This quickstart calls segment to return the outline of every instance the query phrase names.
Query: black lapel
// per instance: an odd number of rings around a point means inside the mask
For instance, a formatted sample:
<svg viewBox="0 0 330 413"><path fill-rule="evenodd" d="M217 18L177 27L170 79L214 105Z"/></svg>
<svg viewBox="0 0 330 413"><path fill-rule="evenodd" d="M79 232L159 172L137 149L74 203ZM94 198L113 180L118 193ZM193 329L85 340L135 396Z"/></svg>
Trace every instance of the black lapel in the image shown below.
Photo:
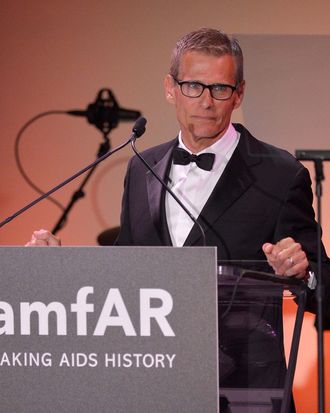
<svg viewBox="0 0 330 413"><path fill-rule="evenodd" d="M213 224L254 182L254 178L250 170L250 166L260 162L260 157L256 148L251 148L251 143L253 147L253 137L251 142L248 132L245 129L240 130L241 135L239 143L232 156L203 209L199 217L199 221L206 233ZM201 236L199 228L194 225L186 240L184 245L187 246L195 244Z"/></svg>

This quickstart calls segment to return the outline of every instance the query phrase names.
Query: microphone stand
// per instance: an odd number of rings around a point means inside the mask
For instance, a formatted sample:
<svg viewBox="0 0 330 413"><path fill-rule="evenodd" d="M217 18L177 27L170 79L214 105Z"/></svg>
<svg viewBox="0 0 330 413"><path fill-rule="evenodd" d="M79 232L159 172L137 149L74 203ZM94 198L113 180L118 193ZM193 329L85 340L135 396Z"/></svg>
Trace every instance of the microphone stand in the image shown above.
<svg viewBox="0 0 330 413"><path fill-rule="evenodd" d="M93 125L103 133L104 142L100 145L96 160L100 158L110 150L111 148L108 136L111 130L118 126L119 121L122 120L130 121L138 119L141 115L139 111L136 111L120 108L118 102L110 89L101 89L98 93L94 103L89 104L86 111L74 110L68 111L67 114L87 117L89 123ZM52 231L54 235L63 227L67 219L69 213L78 200L85 196L83 189L94 172L98 164L97 163L90 169L77 190L73 194L71 200L63 212L59 220Z"/></svg>
<svg viewBox="0 0 330 413"><path fill-rule="evenodd" d="M193 222L195 224L196 224L200 231L202 237L203 245L204 246L206 246L206 237L205 232L202 226L199 222L193 215L185 206L172 190L170 189L162 179L152 168L139 152L136 147L135 144L136 138L139 136L134 136L132 140L131 141L131 146L134 152L146 167L158 181L162 186L173 198L185 212Z"/></svg>
<svg viewBox="0 0 330 413"><path fill-rule="evenodd" d="M65 224L68 216L71 210L77 201L85 196L84 188L87 183L97 167L98 163L90 169L84 178L78 189L74 192L70 201L64 210L56 225L54 227L51 232L55 235ZM108 152L111 147L110 142L108 136L109 130L105 131L102 131L103 133L104 142L100 144L100 145L96 159L98 159Z"/></svg>
<svg viewBox="0 0 330 413"><path fill-rule="evenodd" d="M317 276L316 298L317 302L317 321L316 325L317 329L318 368L318 413L324 413L325 411L324 376L324 345L323 322L323 307L324 287L322 271L322 256L321 211L322 183L324 179L323 166L323 161L330 161L330 150L305 150L301 149L295 151L296 158L300 160L313 161L315 168L315 173L317 205Z"/></svg>
<svg viewBox="0 0 330 413"><path fill-rule="evenodd" d="M19 131L15 143L15 156L18 168L24 178L41 196L12 215L0 222L0 228L5 225L40 201L48 197L53 202L62 208L62 205L49 196L84 172L88 172L78 189L74 193L71 200L68 205L64 210L59 220L52 231L54 235L63 227L71 210L76 202L81 198L85 196L84 187L100 162L105 158L123 147L123 145L110 152L111 147L108 136L111 130L118 126L119 121L133 121L140 119L134 126L132 136L140 136L144 133L146 120L142 120L140 111L121 108L118 103L115 97L110 89L101 89L97 94L95 102L89 104L86 110L52 111L44 112L34 117L25 124ZM104 142L100 145L96 160L88 166L46 193L38 188L28 177L21 164L19 157L18 145L23 133L29 125L41 117L51 114L65 114L86 117L89 123L93 125L103 133ZM143 132L137 129L143 126L144 128Z"/></svg>
<svg viewBox="0 0 330 413"><path fill-rule="evenodd" d="M323 323L323 300L324 290L322 276L322 254L321 231L321 208L322 186L322 180L324 180L323 165L322 158L314 159L316 188L317 204L317 263L318 273L316 294L317 304L317 337L318 359L318 413L324 413L325 409L324 380L324 346Z"/></svg>
<svg viewBox="0 0 330 413"><path fill-rule="evenodd" d="M35 205L51 195L84 173L88 171L101 162L110 156L126 146L130 143L132 139L142 136L145 131L145 126L146 122L145 118L141 117L135 122L131 135L130 135L129 139L112 150L109 151L100 157L90 164L86 166L71 176L42 195L2 221L0 223L0 228L7 224L20 215L31 208Z"/></svg>

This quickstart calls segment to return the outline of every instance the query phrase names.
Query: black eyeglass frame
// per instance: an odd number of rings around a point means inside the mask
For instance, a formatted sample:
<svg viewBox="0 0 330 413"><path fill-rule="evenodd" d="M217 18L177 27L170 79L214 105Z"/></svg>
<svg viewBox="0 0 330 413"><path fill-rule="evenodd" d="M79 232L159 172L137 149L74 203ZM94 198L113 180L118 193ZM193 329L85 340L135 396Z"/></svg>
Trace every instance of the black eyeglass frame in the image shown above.
<svg viewBox="0 0 330 413"><path fill-rule="evenodd" d="M181 81L172 76L172 77L176 83L180 86L181 93L185 96L191 98L196 98L200 97L203 93L205 89L209 90L212 97L213 98L217 100L224 101L230 99L235 91L236 91L239 85L238 84L234 86L228 84L218 83L211 84L207 85L202 83L203 82L195 81ZM202 86L202 90L200 94L196 96L190 96L183 93L182 86L186 84L196 84ZM231 95L229 97L225 98L218 98L213 95L213 93L212 88L218 86L225 87L229 87L232 91Z"/></svg>

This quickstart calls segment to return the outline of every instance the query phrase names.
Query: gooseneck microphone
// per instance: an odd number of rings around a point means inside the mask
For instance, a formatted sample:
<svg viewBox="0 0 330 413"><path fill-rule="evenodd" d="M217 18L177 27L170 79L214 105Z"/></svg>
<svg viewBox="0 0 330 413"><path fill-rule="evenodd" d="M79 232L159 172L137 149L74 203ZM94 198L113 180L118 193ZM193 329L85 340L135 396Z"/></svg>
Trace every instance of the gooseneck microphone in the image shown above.
<svg viewBox="0 0 330 413"><path fill-rule="evenodd" d="M75 179L95 166L103 161L110 156L123 148L129 144L133 140L143 135L145 131L146 119L141 116L135 123L132 130L132 134L130 136L127 141L113 149L97 159L93 162L77 172L73 175L62 182L53 188L19 210L4 220L0 222L0 228L2 227L41 201L57 191Z"/></svg>
<svg viewBox="0 0 330 413"><path fill-rule="evenodd" d="M131 145L133 150L137 156L152 174L160 183L165 190L169 193L185 212L199 229L202 237L203 242L203 246L206 246L206 239L205 232L203 228L196 218L193 215L185 206L182 202L176 195L168 186L162 179L152 168L148 163L138 151L135 145L136 138L132 137L134 138L131 141Z"/></svg>

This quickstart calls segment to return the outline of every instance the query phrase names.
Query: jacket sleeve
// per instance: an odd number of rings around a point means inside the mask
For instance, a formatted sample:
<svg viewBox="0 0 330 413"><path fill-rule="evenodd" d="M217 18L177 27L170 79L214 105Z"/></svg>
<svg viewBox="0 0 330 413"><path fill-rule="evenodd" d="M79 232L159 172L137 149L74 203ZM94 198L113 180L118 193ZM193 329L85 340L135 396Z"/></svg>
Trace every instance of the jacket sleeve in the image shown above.
<svg viewBox="0 0 330 413"><path fill-rule="evenodd" d="M310 175L308 171L305 167L301 166L295 176L292 184L289 189L286 199L282 207L277 224L276 235L277 240L290 236L297 242L301 243L302 247L308 258L311 269L319 280L319 275L317 272L317 242L317 223L315 220L315 215L312 204L313 198ZM322 282L324 289L324 328L330 329L330 262L322 242L321 246L322 250L321 254L322 258ZM317 308L316 295L316 290L312 290L308 289L307 310L316 313Z"/></svg>

